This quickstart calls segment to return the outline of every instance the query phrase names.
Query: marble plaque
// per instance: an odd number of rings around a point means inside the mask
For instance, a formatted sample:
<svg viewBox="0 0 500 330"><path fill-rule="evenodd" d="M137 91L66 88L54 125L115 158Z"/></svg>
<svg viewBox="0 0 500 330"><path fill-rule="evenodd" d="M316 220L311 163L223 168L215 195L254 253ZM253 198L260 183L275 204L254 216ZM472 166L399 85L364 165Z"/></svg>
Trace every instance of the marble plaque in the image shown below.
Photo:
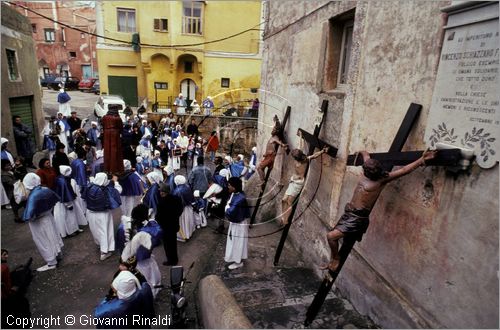
<svg viewBox="0 0 500 330"><path fill-rule="evenodd" d="M470 21L452 26L448 25L445 33L432 102L427 124L425 136L426 144L432 147L438 142L474 150L477 163L484 168L492 168L499 159L499 150L500 112L499 108L500 93L498 76L499 64L499 25L497 12L497 19L478 20L474 15L470 16ZM451 15L447 24L453 21ZM464 17L463 10L461 14Z"/></svg>

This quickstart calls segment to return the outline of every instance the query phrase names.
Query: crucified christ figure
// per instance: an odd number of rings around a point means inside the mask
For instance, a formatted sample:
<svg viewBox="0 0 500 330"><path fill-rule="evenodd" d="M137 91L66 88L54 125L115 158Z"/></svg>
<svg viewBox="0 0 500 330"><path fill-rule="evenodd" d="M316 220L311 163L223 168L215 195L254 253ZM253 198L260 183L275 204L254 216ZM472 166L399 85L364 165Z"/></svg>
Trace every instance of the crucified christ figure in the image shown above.
<svg viewBox="0 0 500 330"><path fill-rule="evenodd" d="M284 143L283 131L279 120L276 114L273 119L275 124L271 133L271 137L268 141L266 145L265 152L262 159L259 163L256 170L260 178L262 188L264 185L265 175L264 170L268 167L268 171L272 170L277 152L276 145L280 146L284 148L288 151L288 145Z"/></svg>
<svg viewBox="0 0 500 330"><path fill-rule="evenodd" d="M411 163L399 169L390 172L384 171L380 162L371 158L368 152L364 151L359 152L363 157L364 161L363 168L363 176L359 181L350 202L346 204L345 211L334 228L327 235L328 243L331 249L331 259L329 263L321 267L321 269L327 269L330 271L334 271L338 268L340 261L338 253L338 240L343 237L348 235L355 238L356 240L361 241L362 236L367 230L369 223L369 215L380 194L387 183L410 173L420 166L425 166L426 161L435 158L437 151L430 151L428 150L423 153L422 157Z"/></svg>
<svg viewBox="0 0 500 330"><path fill-rule="evenodd" d="M317 158L324 153L328 152L329 148L326 147L321 150L316 152L310 156L306 156L301 149L295 149L291 151L291 155L294 159L294 174L291 176L288 187L282 200L282 211L281 226L288 224L288 219L292 210L292 205L295 200L300 193L304 185L307 166L309 161ZM300 131L299 132L299 136L301 136Z"/></svg>

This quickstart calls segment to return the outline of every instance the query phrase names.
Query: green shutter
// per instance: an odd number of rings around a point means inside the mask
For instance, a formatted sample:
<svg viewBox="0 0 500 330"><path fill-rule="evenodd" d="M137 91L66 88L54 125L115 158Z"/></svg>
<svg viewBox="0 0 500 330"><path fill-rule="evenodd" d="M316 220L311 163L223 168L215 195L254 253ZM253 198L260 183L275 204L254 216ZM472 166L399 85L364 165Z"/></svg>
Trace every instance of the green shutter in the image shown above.
<svg viewBox="0 0 500 330"><path fill-rule="evenodd" d="M110 95L120 95L124 100L126 104L132 107L138 107L137 77L113 76L108 76L108 89Z"/></svg>
<svg viewBox="0 0 500 330"><path fill-rule="evenodd" d="M33 133L32 137L32 142L35 147L36 145L35 136L35 132L33 120L32 105L32 95L27 97L23 97L11 98L9 100L9 104L12 117L15 116L20 116L23 124L24 124L31 128Z"/></svg>

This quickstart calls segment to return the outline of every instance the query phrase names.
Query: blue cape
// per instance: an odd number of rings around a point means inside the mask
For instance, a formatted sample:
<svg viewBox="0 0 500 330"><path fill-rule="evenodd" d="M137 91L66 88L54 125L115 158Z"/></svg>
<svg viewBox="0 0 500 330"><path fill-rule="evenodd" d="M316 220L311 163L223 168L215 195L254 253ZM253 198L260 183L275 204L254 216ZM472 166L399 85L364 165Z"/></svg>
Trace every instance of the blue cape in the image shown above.
<svg viewBox="0 0 500 330"><path fill-rule="evenodd" d="M87 137L95 146L98 142L98 136L97 138L98 129L90 128L87 132Z"/></svg>
<svg viewBox="0 0 500 330"><path fill-rule="evenodd" d="M213 178L214 183L218 184L220 186L224 189L224 188L228 188L228 184L226 179L225 177L218 174L216 174Z"/></svg>
<svg viewBox="0 0 500 330"><path fill-rule="evenodd" d="M234 193L229 205L229 207L226 212L226 216L231 222L238 223L250 217L250 214L248 205L245 194L242 192L238 193Z"/></svg>
<svg viewBox="0 0 500 330"><path fill-rule="evenodd" d="M150 209L151 208L156 211L157 207L160 197L159 189L159 185L155 183L148 189L143 199L143 203L147 205Z"/></svg>
<svg viewBox="0 0 500 330"><path fill-rule="evenodd" d="M58 122L62 122L64 126L64 130L65 132L70 131L70 126L65 118L64 118L60 120L58 120Z"/></svg>
<svg viewBox="0 0 500 330"><path fill-rule="evenodd" d="M120 223L117 229L115 236L115 246L117 250L121 253L123 251L125 244L125 231L123 223Z"/></svg>
<svg viewBox="0 0 500 330"><path fill-rule="evenodd" d="M76 159L71 162L72 173L72 177L82 189L87 186L87 182L86 167L82 160L80 159Z"/></svg>
<svg viewBox="0 0 500 330"><path fill-rule="evenodd" d="M66 177L62 175L58 175L56 178L55 190L56 194L60 196L60 202L65 203L73 201L76 197L76 195L71 185L71 179L70 177Z"/></svg>
<svg viewBox="0 0 500 330"><path fill-rule="evenodd" d="M63 92L58 94L57 102L60 103L65 103L71 100L71 98L65 91Z"/></svg>
<svg viewBox="0 0 500 330"><path fill-rule="evenodd" d="M140 163L136 163L135 169L136 167L136 171L139 175L143 175L144 173L144 169L142 164Z"/></svg>
<svg viewBox="0 0 500 330"><path fill-rule="evenodd" d="M151 164L152 167L155 168L160 168L160 163L158 159L152 159Z"/></svg>
<svg viewBox="0 0 500 330"><path fill-rule="evenodd" d="M121 203L121 199L120 194L118 190L114 188L114 181L110 181L107 187L107 192L110 199L110 208L113 209L120 207Z"/></svg>
<svg viewBox="0 0 500 330"><path fill-rule="evenodd" d="M43 213L52 209L56 203L60 201L59 196L55 192L50 189L45 187L37 186L31 192L28 197L25 208L22 218L24 221L28 221L38 216Z"/></svg>
<svg viewBox="0 0 500 330"><path fill-rule="evenodd" d="M159 224L154 220L150 220L146 225L139 229L139 231L143 231L148 233L151 235L152 243L152 248L159 246L161 244L163 235L163 231Z"/></svg>
<svg viewBox="0 0 500 330"><path fill-rule="evenodd" d="M166 182L169 186L170 188L170 192L171 191L173 192L176 187L174 180L175 175L173 172L171 175L166 177L165 184Z"/></svg>
<svg viewBox="0 0 500 330"><path fill-rule="evenodd" d="M136 255L138 261L144 260L150 257L153 249L161 244L163 235L163 230L155 220L150 220L146 226L139 228L138 232L142 231L148 233L151 237L152 245L152 249L149 250L141 246L137 252L137 257ZM118 227L115 237L115 246L121 253L125 246L125 232L123 222Z"/></svg>
<svg viewBox="0 0 500 330"><path fill-rule="evenodd" d="M1 159L9 160L10 162L9 156L8 158L8 154L11 154L11 156L13 155L9 152L5 150L2 150L1 153ZM12 158L14 158L13 156Z"/></svg>
<svg viewBox="0 0 500 330"><path fill-rule="evenodd" d="M181 184L183 185L179 185L173 190L173 195L180 197L183 203L183 206L191 205L194 201L194 197L193 193L190 188L187 184Z"/></svg>
<svg viewBox="0 0 500 330"><path fill-rule="evenodd" d="M244 169L244 165L243 161L239 161L241 162L234 162L233 164L229 165L229 169L232 177L240 177Z"/></svg>
<svg viewBox="0 0 500 330"><path fill-rule="evenodd" d="M129 328L133 326L133 315L141 315L145 318L154 318L155 315L153 301L153 297L151 289L148 283L144 282L141 287L131 296L125 300L115 298L108 301L104 300L94 309L94 317L103 319L107 318L112 319L116 319L122 317L127 317L127 325L124 325L123 328ZM96 328L118 328L118 325L112 325L108 326L104 325L97 325Z"/></svg>
<svg viewBox="0 0 500 330"><path fill-rule="evenodd" d="M119 178L119 182L122 187L122 191L121 196L139 196L143 194L143 190L141 178L134 172L130 171L125 174Z"/></svg>
<svg viewBox="0 0 500 330"><path fill-rule="evenodd" d="M42 148L43 150L48 149L49 151L53 151L56 150L56 144L53 139L48 136L49 135L44 135L44 138ZM3 154L3 151L2 152Z"/></svg>
<svg viewBox="0 0 500 330"><path fill-rule="evenodd" d="M119 194L117 190L111 187L107 186L106 187L98 186L94 184L90 184L84 192L82 196L86 201L88 209L92 211L99 212L107 211L115 208L119 207L121 203Z"/></svg>

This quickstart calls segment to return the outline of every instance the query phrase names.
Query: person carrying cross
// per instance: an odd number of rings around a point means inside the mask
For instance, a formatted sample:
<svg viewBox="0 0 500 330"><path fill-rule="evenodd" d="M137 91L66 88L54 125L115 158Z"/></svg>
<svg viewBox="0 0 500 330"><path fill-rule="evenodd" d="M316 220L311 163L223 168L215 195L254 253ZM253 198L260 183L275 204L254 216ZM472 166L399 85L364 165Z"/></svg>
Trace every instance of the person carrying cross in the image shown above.
<svg viewBox="0 0 500 330"><path fill-rule="evenodd" d="M379 161L370 157L369 153L365 151L361 151L355 156L362 155L364 161L363 166L363 177L359 180L350 202L345 205L345 211L333 229L327 234L327 238L331 251L331 259L328 264L321 266L321 269L327 269L332 272L336 270L340 263L340 258L338 252L338 239L349 236L360 242L369 225L369 215L379 196L386 184L392 181L410 173L420 166L425 166L426 162L436 157L437 151L426 150L419 159L399 169L389 172L385 171Z"/></svg>

